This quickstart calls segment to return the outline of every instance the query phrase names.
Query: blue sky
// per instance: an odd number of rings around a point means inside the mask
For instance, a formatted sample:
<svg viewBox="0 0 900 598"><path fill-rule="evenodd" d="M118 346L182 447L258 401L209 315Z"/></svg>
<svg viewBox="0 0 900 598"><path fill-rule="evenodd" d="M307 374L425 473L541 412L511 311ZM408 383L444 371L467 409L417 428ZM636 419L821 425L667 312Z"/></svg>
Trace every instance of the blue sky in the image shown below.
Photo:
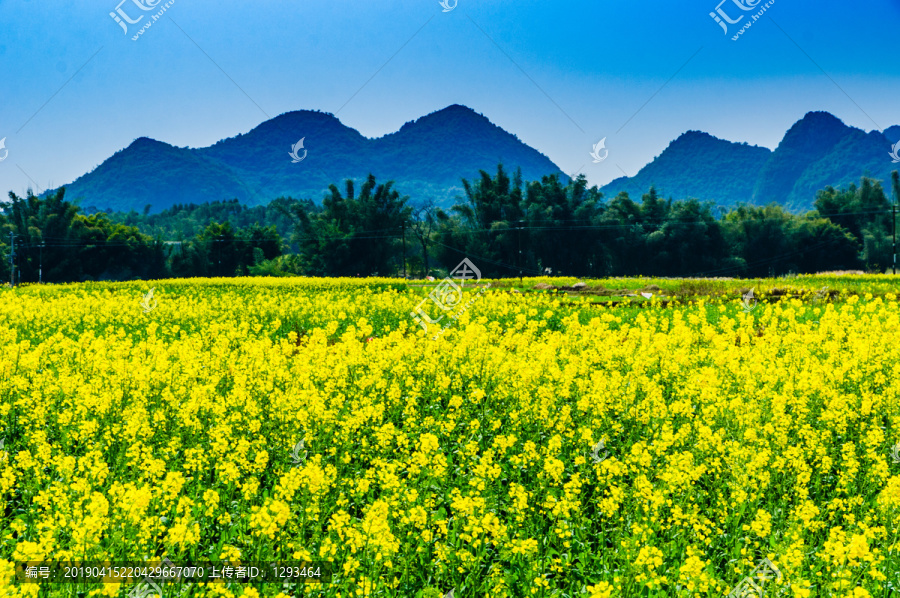
<svg viewBox="0 0 900 598"><path fill-rule="evenodd" d="M787 129L810 110L827 110L850 125L870 131L900 124L900 70L897 65L900 0L870 0L863 8L851 2L778 0L735 42L730 37L748 17L726 36L710 15L720 0L695 0L669 3L601 0L459 0L455 10L443 12L438 0L374 1L309 0L239 3L228 0L176 0L136 42L131 38L149 18L129 27L128 35L110 16L120 1L0 0L0 135L9 153L0 164L0 192L53 187L69 183L142 135L180 146L201 147L250 130L266 119L291 110L312 109L330 112L368 137L380 137L421 116L455 103L467 105L545 154L568 173L584 172L592 184L602 185L625 173L632 176L686 130L703 130L721 138L774 148ZM589 155L593 143L606 136L609 159L594 165ZM131 18L155 13L140 11L133 2L153 3L158 0L127 0L120 8ZM726 0L721 9L734 19L743 13L732 2L757 0Z"/></svg>

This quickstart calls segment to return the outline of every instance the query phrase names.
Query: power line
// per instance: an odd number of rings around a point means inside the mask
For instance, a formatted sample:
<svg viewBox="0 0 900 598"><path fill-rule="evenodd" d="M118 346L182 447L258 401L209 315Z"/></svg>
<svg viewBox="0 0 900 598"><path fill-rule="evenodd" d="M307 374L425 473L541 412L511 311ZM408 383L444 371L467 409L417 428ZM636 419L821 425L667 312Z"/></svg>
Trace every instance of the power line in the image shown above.
<svg viewBox="0 0 900 598"><path fill-rule="evenodd" d="M452 235L465 235L523 231L548 231L569 232L581 230L598 230L631 229L643 226L653 220L640 222L617 224L577 226L525 226L498 228L468 229L453 229ZM400 234L386 235L371 235L361 236L363 232L371 231L350 232L335 236L314 234L293 235L291 239L300 241L309 240L358 240L399 239L403 238L402 227L387 229L377 229L371 232L394 230L401 230ZM27 248L46 247L89 247L93 248L110 247L134 247L136 243L110 243L102 240L74 242L68 239L63 243L47 243L45 239L54 239L54 237L42 237L45 241L41 243L20 243L21 247ZM260 239L234 238L229 239L213 238L173 241L151 239L150 244L158 242L181 245L185 243L241 243L259 245ZM680 220L658 220L664 224L670 222L689 224L712 224L704 220L695 218ZM746 220L740 222L763 222L767 220L783 220L777 217L768 219ZM861 212L857 214L871 213L884 214L891 213L885 209L880 211ZM514 271L516 267L502 264ZM724 270L731 270L735 267L729 267ZM811 249L807 247L803 251Z"/></svg>
<svg viewBox="0 0 900 598"><path fill-rule="evenodd" d="M454 247L435 241L432 244L438 245L459 253L463 253L467 256L482 262L505 268L513 272L517 270L516 266L505 263L492 260L483 256L474 255L469 252L464 252L458 248ZM538 270L533 270L527 267L523 266L520 270L531 273L542 274L542 272Z"/></svg>
<svg viewBox="0 0 900 598"><path fill-rule="evenodd" d="M834 239L827 239L824 241L795 251L783 253L771 258L766 258L749 262L745 262L743 266L738 265L705 271L696 272L685 278L706 277L717 274L725 274L738 271L743 267L755 266L776 263L786 258L820 248L833 243Z"/></svg>
<svg viewBox="0 0 900 598"><path fill-rule="evenodd" d="M604 212L598 212L596 219L550 219L544 227L540 220L532 221L532 225L528 226L456 229L455 233L464 234L487 232L505 232L525 230L557 230L561 231L586 230L606 230L653 226L663 226L667 224L690 223L700 224L713 223L723 225L731 223L761 223L772 221L802 222L815 218L829 219L833 222L837 219L856 216L865 216L886 215L892 212L888 209L877 209L827 214L819 213L815 216L785 213L775 216L768 216L759 212L763 217L750 217L735 221L729 221L726 216L736 213L739 207L735 207L726 215L709 221L697 216L650 218L639 218L632 222L596 224L597 219L603 220ZM350 232L345 234L361 239L401 238L401 235L359 236L365 234L400 230L400 226L384 229L377 229ZM585 226L576 226L562 227L551 223L573 223L584 222ZM307 234L298 238L303 239L312 239L321 238L321 235ZM769 206L744 206L754 210L764 210ZM56 240L71 241L67 238L41 237L46 240ZM153 239L169 243L181 241L169 239ZM235 239L235 243L247 241ZM150 233L140 232L149 237ZM609 210L608 204L603 204ZM298 235L292 235L295 240ZM119 220L114 222L122 224Z"/></svg>
<svg viewBox="0 0 900 598"><path fill-rule="evenodd" d="M540 275L541 271L525 267L521 253L521 231L550 231L561 232L626 229L645 229L649 226L661 228L668 224L727 225L750 225L776 221L788 224L807 222L814 219L826 219L832 222L836 219L855 216L865 216L893 214L894 204L890 210L882 209L862 210L847 212L798 216L790 214L766 215L764 207L750 206L755 212L748 218L729 221L725 217L711 220L696 216L653 218L639 218L632 222L597 224L595 219L574 219L548 220L545 227L541 221L533 223L538 225L524 226L525 220L518 220L518 226L454 229L448 232L454 235L496 234L517 231L519 239L519 250L518 265L513 265L480 256L470 255L474 259L514 272L527 272ZM134 247L144 242L151 246L160 243L168 245L233 243L260 246L269 239L225 238L221 234L211 237L172 241L157 239L137 239L132 242L109 242L105 240L90 240L80 241L65 237L39 236L40 242L19 242L19 249L50 248L88 248L93 249L123 247ZM290 240L300 242L308 240L335 241L394 239L405 239L405 232L403 226L362 231L352 231L335 235L310 233L293 235ZM692 276L705 276L736 272L744 268L779 262L833 243L834 239L827 239L820 243L776 256L696 273ZM10 232L10 265L11 285L15 282L16 237L24 237ZM439 246L458 252L464 251L437 241L432 241L432 245ZM591 223L580 226L568 225L551 225L552 222L565 223ZM394 234L376 235L371 233L398 231ZM38 278L42 281L42 253Z"/></svg>

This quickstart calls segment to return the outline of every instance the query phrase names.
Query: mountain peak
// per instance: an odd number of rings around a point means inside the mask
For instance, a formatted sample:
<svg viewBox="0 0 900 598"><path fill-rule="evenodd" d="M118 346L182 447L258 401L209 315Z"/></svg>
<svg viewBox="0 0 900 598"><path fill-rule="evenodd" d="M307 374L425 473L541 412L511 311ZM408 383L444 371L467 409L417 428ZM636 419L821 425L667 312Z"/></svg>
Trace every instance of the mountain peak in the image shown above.
<svg viewBox="0 0 900 598"><path fill-rule="evenodd" d="M862 130L849 126L829 112L817 111L808 113L789 129L765 166L760 171L751 201L760 206L773 201L788 206L811 206L817 190L829 185L838 185L857 179L865 172L869 150L857 145L861 141L865 145L866 134Z"/></svg>
<svg viewBox="0 0 900 598"><path fill-rule="evenodd" d="M248 134L260 133L267 134L282 131L300 131L304 130L319 131L333 131L350 129L332 113L310 110L297 110L287 112L261 123Z"/></svg>
<svg viewBox="0 0 900 598"><path fill-rule="evenodd" d="M806 156L820 156L828 151L853 129L828 112L818 111L809 112L789 129L776 149L775 153L795 153ZM784 162L779 157L773 160Z"/></svg>
<svg viewBox="0 0 900 598"><path fill-rule="evenodd" d="M278 122L289 122L301 120L317 120L323 122L331 121L340 123L339 119L333 114L328 112L323 112L315 110L296 110L283 113L265 122L271 123Z"/></svg>
<svg viewBox="0 0 900 598"><path fill-rule="evenodd" d="M456 104L452 104L441 110L437 111L433 114L445 113L449 114L460 113L466 113L474 115L480 115L473 109L464 105Z"/></svg>
<svg viewBox="0 0 900 598"><path fill-rule="evenodd" d="M683 199L691 197L701 200L713 200L727 205L749 197L758 171L771 153L769 149L723 140L703 131L691 130L679 136L658 156L631 179L625 178L617 179L600 189L606 196L613 196L622 191L633 193L638 189L643 193L654 185L660 195L674 196Z"/></svg>
<svg viewBox="0 0 900 598"><path fill-rule="evenodd" d="M134 140L128 147L128 149L139 150L152 149L156 149L162 146L170 147L169 144L147 137L143 136Z"/></svg>
<svg viewBox="0 0 900 598"><path fill-rule="evenodd" d="M716 151L715 148L727 147L733 145L731 141L724 140L702 131L696 130L689 130L681 135L670 143L669 147L664 151L669 152L686 152L695 153L698 151Z"/></svg>
<svg viewBox="0 0 900 598"><path fill-rule="evenodd" d="M900 125L894 125L884 130L883 135L887 138L890 143L894 144L900 141Z"/></svg>
<svg viewBox="0 0 900 598"><path fill-rule="evenodd" d="M825 111L810 111L794 125L809 124L837 124L844 125L843 121L838 118L829 112Z"/></svg>
<svg viewBox="0 0 900 598"><path fill-rule="evenodd" d="M835 141L848 132L850 128L841 120L828 112L816 111L809 112L789 129L782 142L789 142L798 138L812 138L816 140L830 139Z"/></svg>
<svg viewBox="0 0 900 598"><path fill-rule="evenodd" d="M723 141L708 133L697 130L689 130L681 135L672 142L672 144L693 142L714 140L717 141Z"/></svg>
<svg viewBox="0 0 900 598"><path fill-rule="evenodd" d="M424 116L414 121L407 122L401 129L402 130L415 125L440 126L454 125L458 126L466 122L470 123L479 122L493 126L489 119L483 115L466 106L457 104L454 104L447 107Z"/></svg>
<svg viewBox="0 0 900 598"><path fill-rule="evenodd" d="M680 136L680 138L687 137L714 137L714 136L706 132L698 130L688 130Z"/></svg>

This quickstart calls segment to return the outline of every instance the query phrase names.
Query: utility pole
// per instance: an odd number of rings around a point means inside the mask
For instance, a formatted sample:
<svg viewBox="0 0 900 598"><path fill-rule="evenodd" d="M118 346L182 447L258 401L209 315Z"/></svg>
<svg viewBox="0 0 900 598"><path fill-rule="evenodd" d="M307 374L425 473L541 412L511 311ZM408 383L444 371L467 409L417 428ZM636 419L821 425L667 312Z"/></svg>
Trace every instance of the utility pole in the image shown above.
<svg viewBox="0 0 900 598"><path fill-rule="evenodd" d="M13 287L15 286L14 268L15 268L15 247L14 243L15 235L13 232L10 232L10 286Z"/></svg>
<svg viewBox="0 0 900 598"><path fill-rule="evenodd" d="M406 249L405 226L405 222L403 222L401 228L402 228L403 248L403 275L405 280L407 277L407 270L406 266L407 262L406 257Z"/></svg>
<svg viewBox="0 0 900 598"><path fill-rule="evenodd" d="M521 235L523 220L520 220L518 230L518 258L520 273L519 271L520 284L522 283L523 267L522 253L521 242Z"/></svg>
<svg viewBox="0 0 900 598"><path fill-rule="evenodd" d="M896 210L897 202L900 201L900 173L896 170L894 170L891 175L894 200L892 204L892 226L893 248L893 259L892 274L896 276L896 264L897 260L896 241Z"/></svg>
<svg viewBox="0 0 900 598"><path fill-rule="evenodd" d="M40 248L40 252L39 271L39 283L43 284L42 283L42 251L44 246L44 242L42 241Z"/></svg>

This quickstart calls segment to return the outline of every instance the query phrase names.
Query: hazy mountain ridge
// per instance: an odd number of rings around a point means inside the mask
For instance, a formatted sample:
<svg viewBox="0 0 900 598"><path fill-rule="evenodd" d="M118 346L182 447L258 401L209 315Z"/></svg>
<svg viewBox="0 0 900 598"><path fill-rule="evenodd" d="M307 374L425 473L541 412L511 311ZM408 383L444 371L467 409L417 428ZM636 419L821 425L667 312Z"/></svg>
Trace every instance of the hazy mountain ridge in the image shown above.
<svg viewBox="0 0 900 598"><path fill-rule="evenodd" d="M888 139L890 143L895 144L900 142L900 125L896 125L888 128L884 130L883 135Z"/></svg>
<svg viewBox="0 0 900 598"><path fill-rule="evenodd" d="M757 172L771 155L770 149L724 141L701 131L688 131L670 144L663 152L631 179L619 178L602 189L608 198L624 190L633 196L639 189L643 193L655 184L660 194L677 198L686 197L718 201L721 196L748 196L752 193L755 177L747 177L747 170Z"/></svg>
<svg viewBox="0 0 900 598"><path fill-rule="evenodd" d="M837 145L847 132L848 128L839 120L831 114L822 112L810 112L788 130L781 142L770 156L758 175L751 199L754 204L768 203L765 198L783 198L774 201L781 203L790 196L797 180L810 165L824 158Z"/></svg>
<svg viewBox="0 0 900 598"><path fill-rule="evenodd" d="M552 174L569 179L550 159L468 107L453 105L404 124L399 130L379 138L367 138L331 114L317 111L292 111L264 122L247 133L224 139L206 148L181 148L146 138L139 139L66 187L68 198L81 199L82 206L119 211L140 210L149 203L155 212L176 204L202 203L236 198L248 206L265 204L280 195L321 201L331 183L341 185L347 177L361 182L371 171L380 181L395 180L395 188L419 201L430 198L447 207L463 196L461 178L475 179L480 169L492 172L501 161L510 173L521 166L526 182ZM763 205L774 201L793 211L811 210L817 191L827 186L841 187L857 182L863 173L886 181L898 166L890 160L891 145L900 141L900 125L869 133L849 126L828 112L810 112L790 128L775 150L720 139L702 131L689 131L680 136L632 178L620 177L601 189L608 199L625 190L636 199L653 185L663 197L708 199L727 207L740 203ZM301 138L300 163L293 163L289 151Z"/></svg>
<svg viewBox="0 0 900 598"><path fill-rule="evenodd" d="M476 175L479 169L493 171L498 163L504 163L511 172L515 166L535 162L538 170L525 179L538 179L542 176L562 171L546 156L521 142L516 136L493 124L485 117L463 106L453 105L444 110L404 124L399 131L374 140L380 155L395 159L387 161L397 166L389 167L390 177L405 180L416 179L426 168L435 181L461 189L460 178L463 172L469 180ZM411 156L409 147L418 147L419 152ZM451 156L457 148L465 148L456 156ZM482 164L493 164L490 168L485 168Z"/></svg>
<svg viewBox="0 0 900 598"><path fill-rule="evenodd" d="M199 196L208 197L229 196L237 193L247 197L253 197L253 191L228 168L222 164L204 157L189 149L176 147L166 143L143 137L134 141L130 146L117 152L89 174L81 177L67 187L67 197L72 198L85 197L84 206L96 205L122 211L133 209L140 211L146 205L167 207L179 203L189 203Z"/></svg>
<svg viewBox="0 0 900 598"><path fill-rule="evenodd" d="M126 211L150 204L155 212L178 203L202 203L236 198L247 205L260 205L282 195L321 201L331 183L341 185L347 178L361 181L372 172L381 183L393 179L397 190L418 200L430 198L448 207L462 194L461 177L476 178L480 169L494 171L500 161L511 171L520 166L527 181L551 174L566 175L547 157L469 108L454 105L405 124L399 131L371 140L338 120L333 114L314 111L293 111L264 122L247 133L228 138L204 148L179 148L143 137L111 157L94 170L67 186L67 197L80 200L83 206ZM288 152L302 138L304 143L297 155L303 160L295 164Z"/></svg>
<svg viewBox="0 0 900 598"><path fill-rule="evenodd" d="M729 207L741 203L764 205L774 201L793 211L812 210L816 192L828 186L841 187L857 182L863 174L889 181L891 171L899 167L890 160L891 145L900 139L900 126L893 126L883 132L868 132L846 125L828 112L810 112L791 127L775 150L722 140L707 134L691 131L676 139L657 157L631 178L620 177L601 189L607 197L626 190L631 196L648 191L651 185L655 186L660 195L677 199L696 198L702 200L712 200L721 205Z"/></svg>

